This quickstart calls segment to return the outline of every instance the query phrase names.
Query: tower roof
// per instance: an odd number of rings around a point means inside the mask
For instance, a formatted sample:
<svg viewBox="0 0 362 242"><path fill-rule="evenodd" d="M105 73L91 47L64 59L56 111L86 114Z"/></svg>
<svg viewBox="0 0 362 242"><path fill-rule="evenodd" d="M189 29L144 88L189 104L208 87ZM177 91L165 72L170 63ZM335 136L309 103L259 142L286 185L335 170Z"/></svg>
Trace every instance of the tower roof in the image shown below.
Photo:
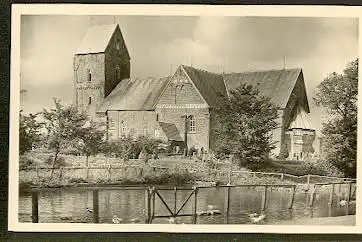
<svg viewBox="0 0 362 242"><path fill-rule="evenodd" d="M117 27L119 28L118 24L112 24L108 25L95 25L90 27L87 31L81 42L78 47L75 54L83 54L100 53L105 52L106 49Z"/></svg>

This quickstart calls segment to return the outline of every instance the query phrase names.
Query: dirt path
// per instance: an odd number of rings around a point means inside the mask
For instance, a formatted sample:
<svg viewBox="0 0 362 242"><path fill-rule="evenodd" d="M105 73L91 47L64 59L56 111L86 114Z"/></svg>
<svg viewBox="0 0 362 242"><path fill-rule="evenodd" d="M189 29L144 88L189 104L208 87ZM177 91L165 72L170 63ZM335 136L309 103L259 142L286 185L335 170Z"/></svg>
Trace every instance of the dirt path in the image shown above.
<svg viewBox="0 0 362 242"><path fill-rule="evenodd" d="M334 225L351 226L355 226L356 220L356 215L348 215L348 216L328 217L314 218L310 218L293 220L289 220L281 221L274 224L281 225Z"/></svg>

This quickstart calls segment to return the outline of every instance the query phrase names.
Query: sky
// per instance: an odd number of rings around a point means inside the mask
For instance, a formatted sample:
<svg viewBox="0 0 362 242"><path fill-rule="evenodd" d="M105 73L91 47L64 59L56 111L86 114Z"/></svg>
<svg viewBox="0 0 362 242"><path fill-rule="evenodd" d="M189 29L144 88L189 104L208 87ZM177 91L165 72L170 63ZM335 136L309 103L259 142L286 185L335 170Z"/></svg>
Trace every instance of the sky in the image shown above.
<svg viewBox="0 0 362 242"><path fill-rule="evenodd" d="M90 25L118 23L131 56L131 77L158 77L171 75L181 63L214 72L238 72L258 70L282 69L285 63L285 68L302 68L311 112L310 117L312 127L319 131L324 111L313 103L314 92L319 83L332 72L341 73L347 64L358 57L358 18L314 18L292 17L254 17L168 16L45 16L28 15L21 18L20 73L21 88L27 91L21 95L21 107L25 113L34 113L53 106L53 97L60 98L66 103L73 103L73 55Z"/></svg>

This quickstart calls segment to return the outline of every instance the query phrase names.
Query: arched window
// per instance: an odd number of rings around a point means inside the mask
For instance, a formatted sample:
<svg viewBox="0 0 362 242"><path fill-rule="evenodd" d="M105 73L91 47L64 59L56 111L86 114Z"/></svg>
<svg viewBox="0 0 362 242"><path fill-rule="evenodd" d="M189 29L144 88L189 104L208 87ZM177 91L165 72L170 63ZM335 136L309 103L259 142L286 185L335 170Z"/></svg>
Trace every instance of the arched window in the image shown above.
<svg viewBox="0 0 362 242"><path fill-rule="evenodd" d="M122 134L126 134L127 130L127 125L126 121L123 121L122 119L121 124L121 132Z"/></svg>
<svg viewBox="0 0 362 242"><path fill-rule="evenodd" d="M87 78L88 82L91 82L92 80L92 74L90 69L88 69L87 72Z"/></svg>
<svg viewBox="0 0 362 242"><path fill-rule="evenodd" d="M121 73L119 65L117 65L116 68L116 79L119 80L121 79Z"/></svg>
<svg viewBox="0 0 362 242"><path fill-rule="evenodd" d="M93 104L92 103L92 99L93 98L89 97L88 102L89 105Z"/></svg>
<svg viewBox="0 0 362 242"><path fill-rule="evenodd" d="M196 121L194 116L192 115L190 115L189 118L189 132L192 133L196 133Z"/></svg>
<svg viewBox="0 0 362 242"><path fill-rule="evenodd" d="M159 114L157 112L156 116L156 120L158 123L159 119Z"/></svg>
<svg viewBox="0 0 362 242"><path fill-rule="evenodd" d="M120 49L120 42L118 39L116 42L116 50L119 51Z"/></svg>

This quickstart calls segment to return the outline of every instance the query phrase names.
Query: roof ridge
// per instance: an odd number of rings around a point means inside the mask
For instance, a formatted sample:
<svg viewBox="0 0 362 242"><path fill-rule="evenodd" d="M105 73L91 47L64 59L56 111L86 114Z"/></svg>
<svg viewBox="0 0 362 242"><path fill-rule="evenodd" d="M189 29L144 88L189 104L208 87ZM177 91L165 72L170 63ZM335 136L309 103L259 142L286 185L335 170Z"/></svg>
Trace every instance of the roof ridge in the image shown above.
<svg viewBox="0 0 362 242"><path fill-rule="evenodd" d="M301 66L296 68L290 68L280 69L276 69L260 70L251 71L237 72L231 72L225 73L222 75L226 74L224 75L231 74L237 74L252 73L263 72L280 71L287 71L302 70Z"/></svg>
<svg viewBox="0 0 362 242"><path fill-rule="evenodd" d="M208 74L219 75L221 76L222 75L221 73L217 73L213 72L203 69L199 68L195 68L195 67L182 64L183 67L191 68L195 70L208 73Z"/></svg>

